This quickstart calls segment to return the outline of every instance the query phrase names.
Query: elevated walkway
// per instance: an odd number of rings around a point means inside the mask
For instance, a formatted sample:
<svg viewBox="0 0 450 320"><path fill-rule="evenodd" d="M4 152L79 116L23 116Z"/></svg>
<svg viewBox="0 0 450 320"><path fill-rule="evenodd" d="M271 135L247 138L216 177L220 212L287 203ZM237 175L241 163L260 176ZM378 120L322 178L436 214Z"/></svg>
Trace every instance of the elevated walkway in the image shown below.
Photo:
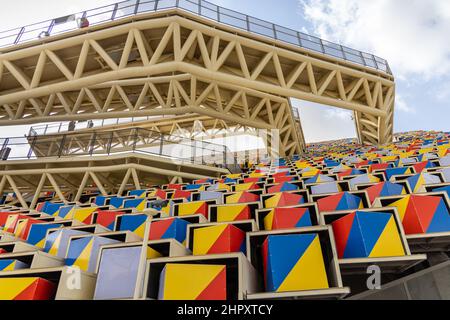
<svg viewBox="0 0 450 320"><path fill-rule="evenodd" d="M4 46L0 55L0 125L23 124L100 119L189 115L193 118L200 116L222 121L229 127L243 126L265 130L278 130L281 142L280 155L290 156L301 152L304 147L301 130L294 116L288 99L296 98L354 111L359 141L366 144L381 144L392 141L393 118L395 95L394 79L386 61L372 55L338 45L214 5L206 1L139 1L133 0L64 17L0 34ZM74 21L77 17L88 18L90 26L81 28ZM43 31L45 36L38 38ZM195 120L190 121L193 128Z"/></svg>

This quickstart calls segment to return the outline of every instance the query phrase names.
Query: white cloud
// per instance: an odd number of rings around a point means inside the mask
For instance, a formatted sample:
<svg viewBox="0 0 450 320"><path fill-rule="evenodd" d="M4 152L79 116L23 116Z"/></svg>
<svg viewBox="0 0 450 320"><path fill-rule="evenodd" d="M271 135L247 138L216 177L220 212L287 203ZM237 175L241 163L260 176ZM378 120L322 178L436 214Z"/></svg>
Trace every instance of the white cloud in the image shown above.
<svg viewBox="0 0 450 320"><path fill-rule="evenodd" d="M352 112L348 110L340 109L330 109L325 111L325 117L328 119L347 120L351 119L352 121Z"/></svg>
<svg viewBox="0 0 450 320"><path fill-rule="evenodd" d="M416 109L415 109L409 105L403 97L403 96L397 94L396 96L395 109L402 112L414 114L416 113Z"/></svg>
<svg viewBox="0 0 450 320"><path fill-rule="evenodd" d="M444 75L450 71L450 42L448 38L450 27L450 1L440 0L370 0L299 0L301 10L306 20L312 23L315 33L328 40L335 41L360 50L371 52L383 58L387 59L394 73L404 79L412 75L421 75L426 78Z"/></svg>

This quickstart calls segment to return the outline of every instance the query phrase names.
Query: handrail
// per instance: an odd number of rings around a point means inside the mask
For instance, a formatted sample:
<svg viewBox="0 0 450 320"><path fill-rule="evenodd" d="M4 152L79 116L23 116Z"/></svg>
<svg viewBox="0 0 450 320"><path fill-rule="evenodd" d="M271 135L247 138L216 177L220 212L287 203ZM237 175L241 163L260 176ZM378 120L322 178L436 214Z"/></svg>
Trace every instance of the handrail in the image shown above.
<svg viewBox="0 0 450 320"><path fill-rule="evenodd" d="M172 116L168 116L163 115L157 117L145 116L126 118L100 119L96 119L85 121L79 121L74 124L74 130L91 129L97 129L102 128L106 126L112 126L122 124L133 124L144 121L155 120L159 118L168 118ZM70 121L65 121L63 122L49 123L31 126L29 130L28 135L39 135L56 134L69 132Z"/></svg>
<svg viewBox="0 0 450 320"><path fill-rule="evenodd" d="M392 75L388 62L380 57L331 42L291 29L219 6L204 0L129 0L77 13L66 16L0 32L0 48L7 47L63 33L85 27L82 22L86 18L90 26L97 25L107 22L118 20L125 17L151 12L156 12L171 9L180 9L202 17L252 33L257 34L300 47L304 49L365 66Z"/></svg>
<svg viewBox="0 0 450 320"><path fill-rule="evenodd" d="M38 135L34 134L23 137L0 138L0 153L3 160L25 160L52 157L78 157L100 155L106 155L129 152L155 155L176 160L227 167L231 165L236 165L236 161L229 148L225 145L174 135L166 134L144 128L134 127L132 128L101 132L93 131L88 133L72 132L61 134Z"/></svg>

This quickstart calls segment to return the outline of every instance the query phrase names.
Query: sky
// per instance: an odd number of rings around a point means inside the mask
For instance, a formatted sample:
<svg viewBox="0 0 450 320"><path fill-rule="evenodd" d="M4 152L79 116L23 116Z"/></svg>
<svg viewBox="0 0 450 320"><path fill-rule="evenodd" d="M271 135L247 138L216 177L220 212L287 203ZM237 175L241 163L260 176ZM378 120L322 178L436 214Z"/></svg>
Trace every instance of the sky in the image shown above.
<svg viewBox="0 0 450 320"><path fill-rule="evenodd" d="M395 77L397 86L394 131L399 132L414 130L439 130L450 131L450 106L450 42L447 37L450 26L450 1L446 0L311 0L209 0L215 4L244 13L360 50L373 53L388 60ZM108 0L76 0L17 0L13 1L2 1L2 9L0 13L1 29L8 29L89 9L117 2ZM292 105L299 108L303 128L307 142L313 142L350 137L356 137L355 128L350 111L328 107L294 99ZM0 129L0 137L11 136L21 136L28 131L28 126L6 128Z"/></svg>

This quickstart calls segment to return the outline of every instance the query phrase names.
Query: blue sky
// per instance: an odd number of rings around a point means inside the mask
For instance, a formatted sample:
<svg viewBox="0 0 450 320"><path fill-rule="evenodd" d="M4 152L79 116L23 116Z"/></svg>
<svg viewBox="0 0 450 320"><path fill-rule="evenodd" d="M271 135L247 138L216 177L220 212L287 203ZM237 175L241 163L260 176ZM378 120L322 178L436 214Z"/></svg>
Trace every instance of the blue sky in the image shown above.
<svg viewBox="0 0 450 320"><path fill-rule="evenodd" d="M370 0L210 0L210 2L294 29L305 32L361 50L371 52L388 60L396 78L397 84L397 98L394 129L396 132L422 129L427 130L450 130L450 106L450 42L447 37L450 26L450 0ZM5 2L0 13L1 29L6 29L64 15L70 13L116 2L108 0L91 1L87 0L68 1L50 0L18 0ZM348 111L317 105L302 101L294 100L293 105L299 108L307 141L314 141L355 136L355 130L351 115ZM23 127L8 129L8 134L23 135L27 129ZM0 136L6 136L5 131L1 130Z"/></svg>

